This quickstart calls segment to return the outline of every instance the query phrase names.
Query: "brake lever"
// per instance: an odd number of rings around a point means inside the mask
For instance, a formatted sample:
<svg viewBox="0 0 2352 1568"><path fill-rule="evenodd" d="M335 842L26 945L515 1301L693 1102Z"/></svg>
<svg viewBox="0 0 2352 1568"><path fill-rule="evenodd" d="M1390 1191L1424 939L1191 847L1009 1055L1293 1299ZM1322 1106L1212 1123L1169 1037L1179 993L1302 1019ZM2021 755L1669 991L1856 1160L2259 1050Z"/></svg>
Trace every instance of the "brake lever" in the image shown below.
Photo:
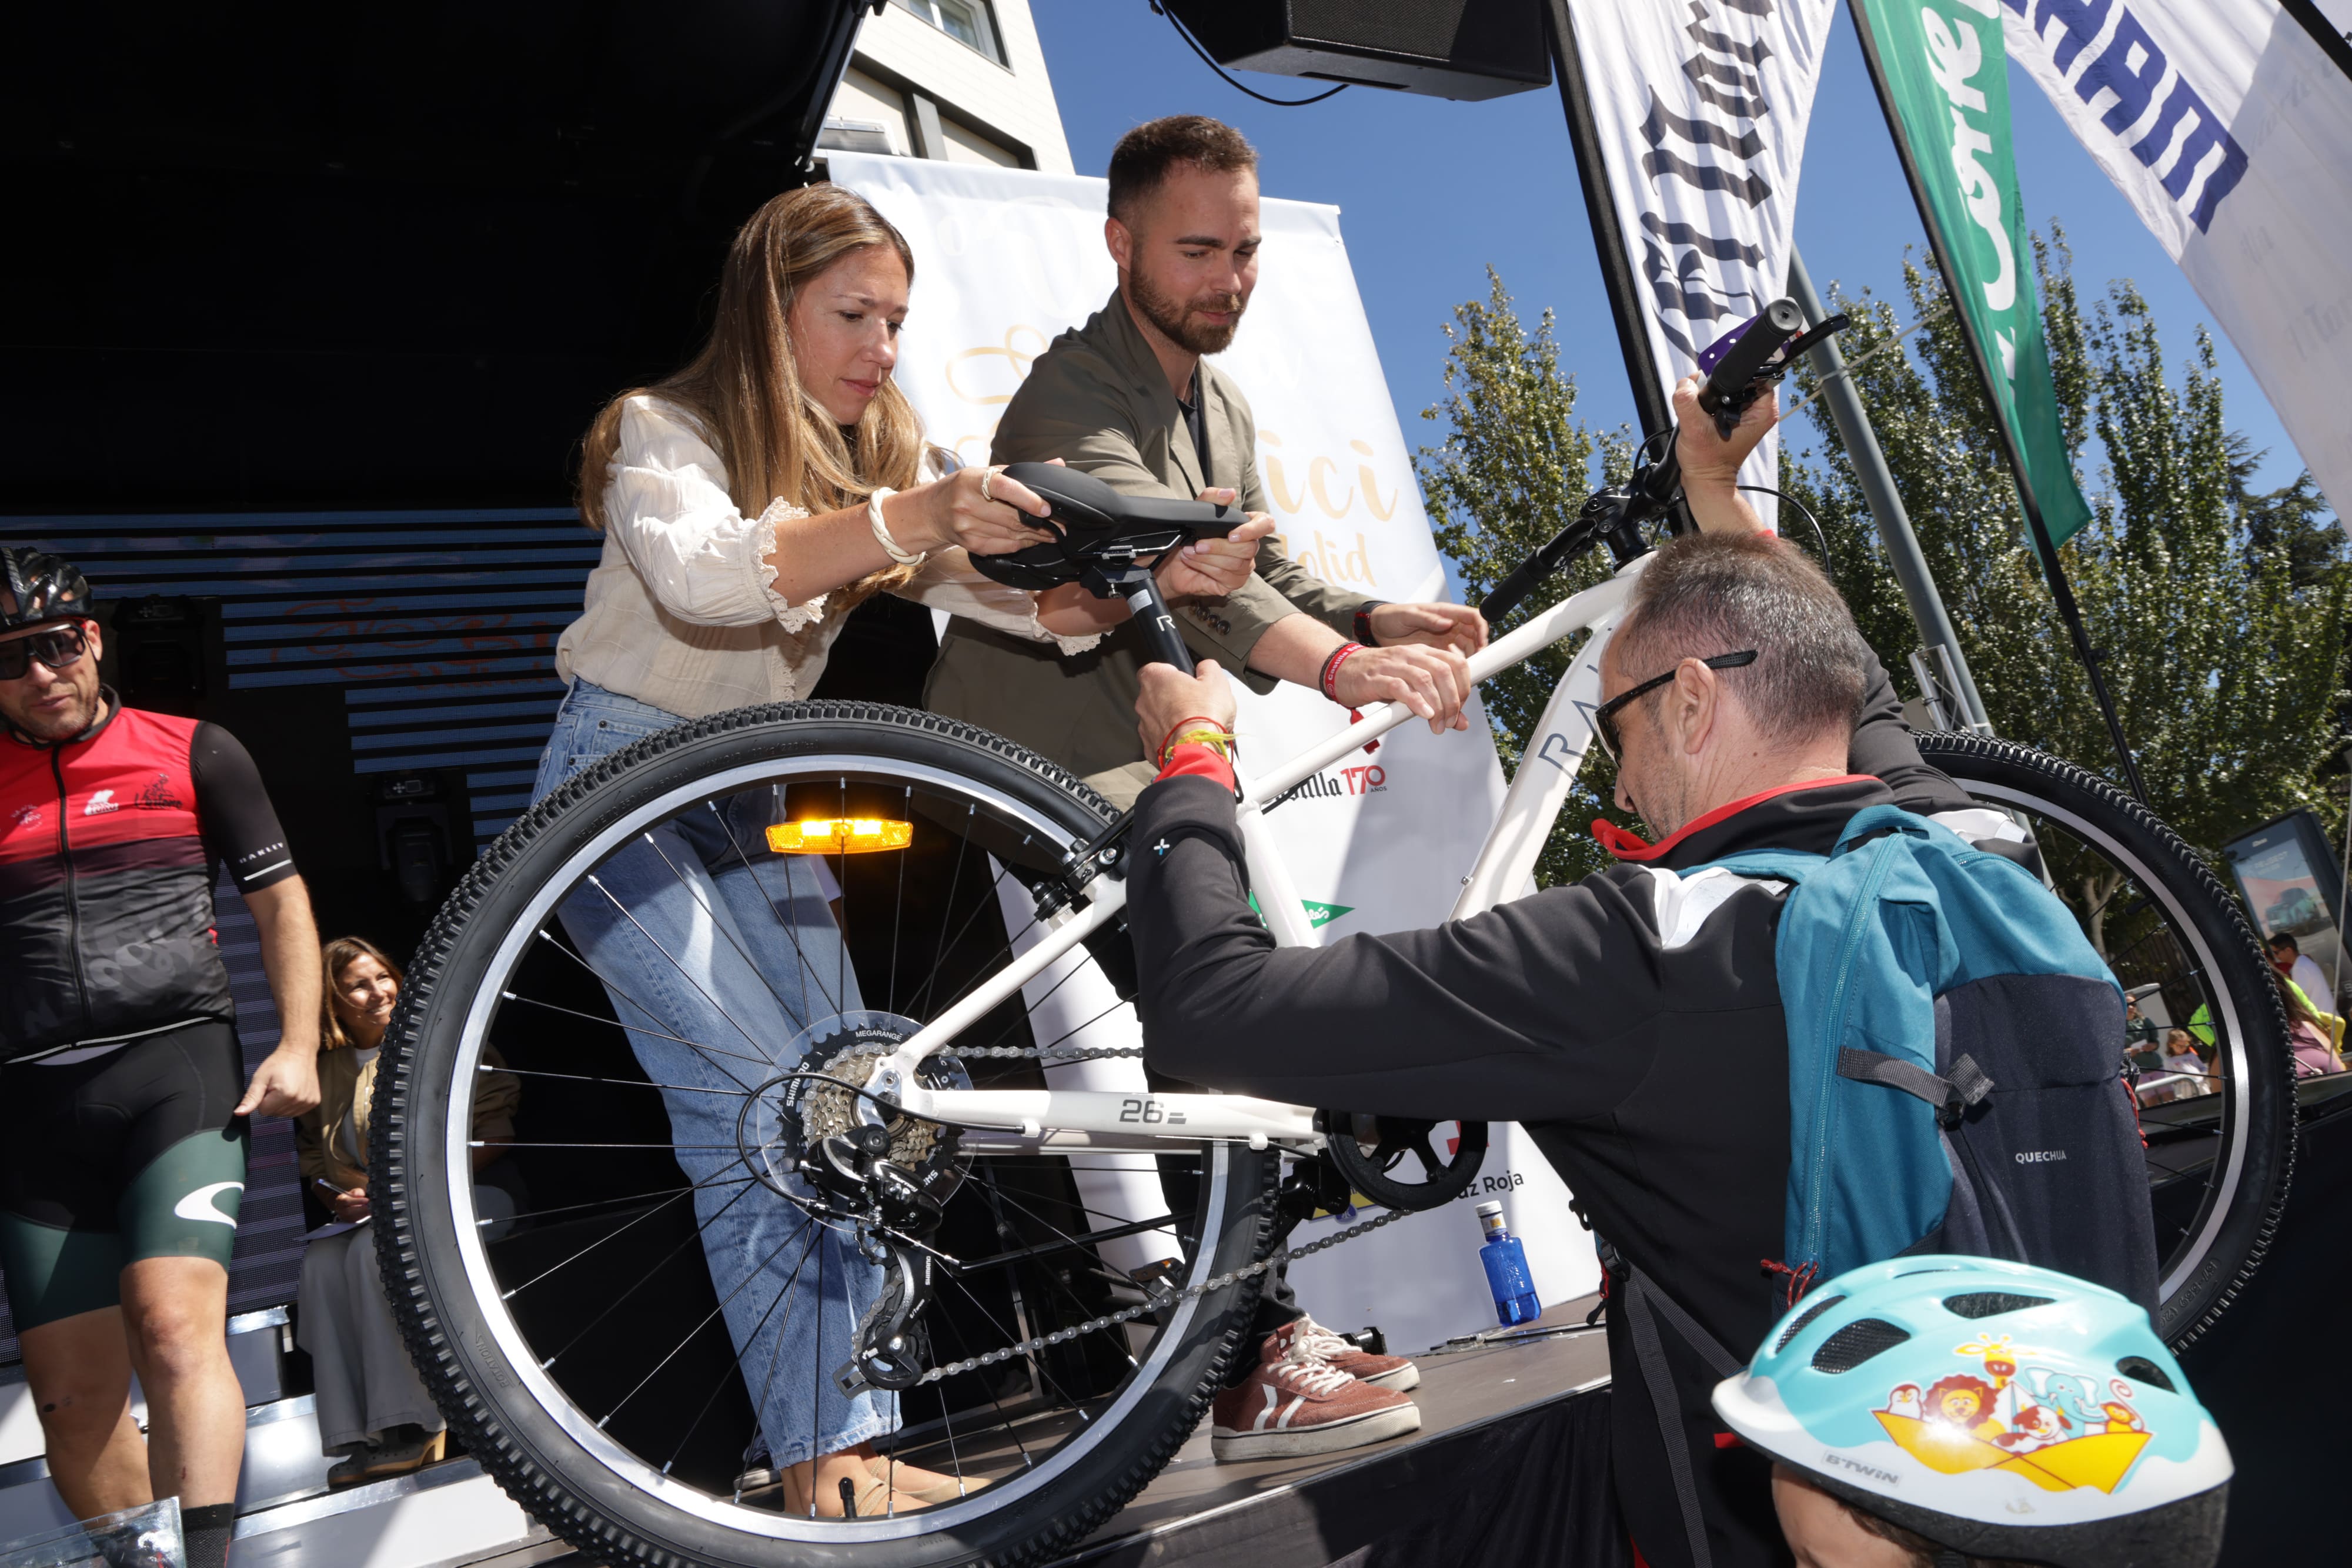
<svg viewBox="0 0 2352 1568"><path fill-rule="evenodd" d="M1730 440L1747 409L1765 389L1782 380L1793 368L1801 355L1851 324L1850 317L1841 311L1787 341L1754 372L1744 389L1720 403L1712 415L1720 438Z"/></svg>

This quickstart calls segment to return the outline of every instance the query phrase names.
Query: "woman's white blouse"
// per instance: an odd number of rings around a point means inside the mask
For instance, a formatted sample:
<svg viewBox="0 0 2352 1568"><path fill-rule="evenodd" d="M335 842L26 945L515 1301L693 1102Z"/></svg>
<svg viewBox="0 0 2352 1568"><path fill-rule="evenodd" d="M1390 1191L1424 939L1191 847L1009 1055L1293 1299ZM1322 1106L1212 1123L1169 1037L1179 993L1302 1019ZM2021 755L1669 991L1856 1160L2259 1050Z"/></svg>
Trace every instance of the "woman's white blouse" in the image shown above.
<svg viewBox="0 0 2352 1568"><path fill-rule="evenodd" d="M681 409L642 394L626 400L604 503L607 523L602 558L587 580L584 610L559 639L556 664L564 681L583 680L688 718L740 706L803 697L815 686L845 618L823 594L795 606L776 591L770 556L779 521L809 514L779 499L755 518L744 516L731 499L724 465ZM933 552L898 594L1028 640L1055 643L1065 655L1090 650L1100 636L1060 637L1038 624L1034 596L981 576L961 548ZM926 480L942 473L936 453L924 463Z"/></svg>

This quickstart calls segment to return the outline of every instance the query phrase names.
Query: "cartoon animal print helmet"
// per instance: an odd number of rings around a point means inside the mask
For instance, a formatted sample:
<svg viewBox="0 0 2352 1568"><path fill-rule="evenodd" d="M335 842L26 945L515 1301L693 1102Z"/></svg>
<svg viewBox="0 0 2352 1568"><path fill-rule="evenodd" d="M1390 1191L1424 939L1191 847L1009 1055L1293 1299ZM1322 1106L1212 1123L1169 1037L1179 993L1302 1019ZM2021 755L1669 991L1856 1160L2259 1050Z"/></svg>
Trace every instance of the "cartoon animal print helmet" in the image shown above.
<svg viewBox="0 0 2352 1568"><path fill-rule="evenodd" d="M2121 1294L2053 1270L1981 1258L1919 1255L1864 1266L1820 1285L1775 1327L1743 1374L1717 1385L1713 1406L1741 1438L1848 1502L1956 1552L2078 1568L2210 1568L2220 1551L2231 1461L2221 1436L2141 1309Z"/></svg>
<svg viewBox="0 0 2352 1568"><path fill-rule="evenodd" d="M60 558L26 547L0 548L0 632L11 632L28 626L84 617L90 612L91 590L76 567Z"/></svg>

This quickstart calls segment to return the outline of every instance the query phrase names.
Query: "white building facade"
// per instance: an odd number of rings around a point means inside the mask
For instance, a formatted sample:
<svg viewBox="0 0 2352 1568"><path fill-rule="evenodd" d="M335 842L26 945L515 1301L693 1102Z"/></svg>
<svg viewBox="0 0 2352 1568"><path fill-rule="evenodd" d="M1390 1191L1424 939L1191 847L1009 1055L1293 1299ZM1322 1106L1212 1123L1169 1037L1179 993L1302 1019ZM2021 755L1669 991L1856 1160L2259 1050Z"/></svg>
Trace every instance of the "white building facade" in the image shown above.
<svg viewBox="0 0 2352 1568"><path fill-rule="evenodd" d="M888 0L863 18L851 61L826 114L817 151L852 151L1069 173L1075 171L1027 0Z"/></svg>

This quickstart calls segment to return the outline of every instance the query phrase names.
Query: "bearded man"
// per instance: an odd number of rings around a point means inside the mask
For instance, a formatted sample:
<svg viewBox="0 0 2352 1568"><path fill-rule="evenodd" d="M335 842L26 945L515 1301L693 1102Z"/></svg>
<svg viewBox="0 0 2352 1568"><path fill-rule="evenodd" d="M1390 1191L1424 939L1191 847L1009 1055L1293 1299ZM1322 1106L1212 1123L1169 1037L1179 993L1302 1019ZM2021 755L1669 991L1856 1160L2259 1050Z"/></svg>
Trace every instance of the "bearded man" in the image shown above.
<svg viewBox="0 0 2352 1568"><path fill-rule="evenodd" d="M1121 139L1110 158L1106 241L1118 267L1118 289L1103 308L1038 357L995 430L992 462L1061 460L1132 495L1241 504L1250 520L1227 538L1186 548L1229 554L1235 543L1255 545L1255 574L1227 598L1171 601L1187 643L1263 694L1283 680L1315 688L1345 708L1401 700L1436 731L1466 728L1467 655L1485 644L1486 629L1475 609L1454 604L1387 603L1324 584L1278 548L1255 459L1257 427L1238 386L1204 358L1230 346L1258 277L1260 234L1256 153L1238 131L1211 118L1181 115L1142 124ZM1124 809L1157 774L1134 726L1140 667L1151 655L1121 601L1097 601L1103 635L1091 649L1030 645L961 618L950 622L926 687L926 706L1014 739L1066 768ZM1405 1394L1419 1379L1410 1360L1365 1354L1302 1313L1279 1271L1269 1281L1249 1350L1213 1407L1213 1451L1223 1460L1328 1452L1416 1430L1420 1415ZM1038 1039L1092 1048L1140 1045L1129 993L1095 970L1054 969L1031 987L1031 1025ZM1160 1212L1165 1205L1150 1156L1103 1156L1076 1176L1082 1202L1102 1220ZM1128 1091L1146 1086L1136 1062L1107 1060L1046 1070L1055 1087ZM1036 924L1019 883L999 877L1000 902L1016 950L1035 938ZM1136 1274L1153 1261L1150 1237L1104 1242L1106 1262Z"/></svg>

